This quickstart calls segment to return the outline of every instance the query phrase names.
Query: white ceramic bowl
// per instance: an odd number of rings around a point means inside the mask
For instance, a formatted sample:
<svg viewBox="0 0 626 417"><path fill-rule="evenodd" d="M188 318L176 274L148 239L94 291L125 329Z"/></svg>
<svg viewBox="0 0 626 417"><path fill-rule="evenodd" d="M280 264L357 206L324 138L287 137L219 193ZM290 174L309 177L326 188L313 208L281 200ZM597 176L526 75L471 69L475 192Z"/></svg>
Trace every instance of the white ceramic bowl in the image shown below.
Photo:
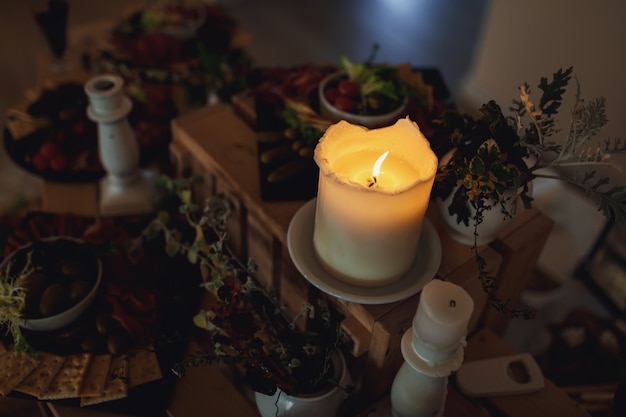
<svg viewBox="0 0 626 417"><path fill-rule="evenodd" d="M0 271L4 271L9 262L16 261L16 264L23 261L27 253L33 250L37 253L47 250L52 247L57 247L53 251L58 249L61 245L65 245L65 249L76 250L72 253L68 253L69 256L82 260L87 260L89 279L92 284L91 288L81 300L59 313L45 317L37 318L25 318L19 321L20 326L26 329L36 331L50 331L59 329L72 323L80 317L94 301L97 295L102 279L102 263L98 256L91 252L85 243L80 240L68 237L54 237L46 238L33 242L27 244L19 248L5 259L0 265ZM44 260L46 255L42 255Z"/></svg>
<svg viewBox="0 0 626 417"><path fill-rule="evenodd" d="M394 124L398 119L406 115L408 101L406 100L396 109L388 113L379 115L361 115L347 112L340 110L332 105L325 97L324 92L327 86L338 78L342 76L344 72L340 71L329 75L321 81L318 89L319 97L320 114L324 118L334 123L344 120L354 124L360 125L369 128L378 128Z"/></svg>

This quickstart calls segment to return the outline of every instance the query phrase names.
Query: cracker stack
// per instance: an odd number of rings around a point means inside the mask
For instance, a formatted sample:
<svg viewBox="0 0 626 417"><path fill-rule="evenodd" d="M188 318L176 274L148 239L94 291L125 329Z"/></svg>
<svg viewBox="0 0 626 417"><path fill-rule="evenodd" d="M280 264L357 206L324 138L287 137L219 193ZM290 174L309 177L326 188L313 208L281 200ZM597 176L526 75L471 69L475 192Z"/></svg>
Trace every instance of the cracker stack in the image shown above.
<svg viewBox="0 0 626 417"><path fill-rule="evenodd" d="M127 397L130 388L160 379L162 376L155 351L152 347L132 350L122 355L80 353L64 356L41 352L36 357L23 352L17 354L0 343L0 394L5 396L14 390L34 397L41 400L80 399L80 406L88 406Z"/></svg>

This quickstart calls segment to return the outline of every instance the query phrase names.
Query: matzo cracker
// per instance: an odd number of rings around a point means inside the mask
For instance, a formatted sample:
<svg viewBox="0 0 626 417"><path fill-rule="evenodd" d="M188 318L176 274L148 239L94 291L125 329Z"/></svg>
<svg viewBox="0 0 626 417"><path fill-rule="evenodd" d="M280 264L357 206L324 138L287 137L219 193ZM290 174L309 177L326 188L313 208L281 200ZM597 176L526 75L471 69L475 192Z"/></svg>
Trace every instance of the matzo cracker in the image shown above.
<svg viewBox="0 0 626 417"><path fill-rule="evenodd" d="M128 358L125 354L119 356L113 357L104 389L102 394L98 396L91 396L81 397L80 404L81 406L87 406L115 400L127 397L128 367Z"/></svg>
<svg viewBox="0 0 626 417"><path fill-rule="evenodd" d="M156 354L152 347L147 348L134 350L129 353L129 373L128 388L130 388L163 378L162 375Z"/></svg>
<svg viewBox="0 0 626 417"><path fill-rule="evenodd" d="M24 352L16 353L7 351L0 355L0 394L5 396L9 393L25 378L36 368L39 363L39 359Z"/></svg>
<svg viewBox="0 0 626 417"><path fill-rule="evenodd" d="M80 395L81 397L96 396L103 394L111 363L111 354L100 354L98 355L94 355L91 360L81 388Z"/></svg>
<svg viewBox="0 0 626 417"><path fill-rule="evenodd" d="M37 397L45 393L50 384L63 365L65 360L63 356L56 355L44 352L39 352L39 356L40 362L36 368L18 385L14 389L16 391Z"/></svg>
<svg viewBox="0 0 626 417"><path fill-rule="evenodd" d="M46 392L39 397L39 399L48 400L75 398L79 397L82 384L85 375L92 355L89 353L81 353L67 356L62 367L50 384Z"/></svg>

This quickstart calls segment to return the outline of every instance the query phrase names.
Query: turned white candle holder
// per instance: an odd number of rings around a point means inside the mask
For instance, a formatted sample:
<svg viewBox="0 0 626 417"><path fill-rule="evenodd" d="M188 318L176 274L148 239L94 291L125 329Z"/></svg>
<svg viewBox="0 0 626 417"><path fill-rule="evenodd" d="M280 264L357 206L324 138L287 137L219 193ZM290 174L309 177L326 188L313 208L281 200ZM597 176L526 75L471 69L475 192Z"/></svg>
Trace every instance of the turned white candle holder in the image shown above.
<svg viewBox="0 0 626 417"><path fill-rule="evenodd" d="M120 76L106 74L91 78L85 85L85 90L90 103L87 109L87 114L90 119L98 124L98 147L100 160L107 174L100 182L100 213L106 215L115 215L134 214L151 211L155 202L156 192L153 184L155 173L148 170L141 170L139 162L140 150L133 130L128 121L127 116L133 107L130 99L123 94L124 81Z"/></svg>
<svg viewBox="0 0 626 417"><path fill-rule="evenodd" d="M402 336L401 351L405 361L396 375L391 388L392 417L443 417L447 393L448 377L460 369L463 362L467 324L473 311L473 300L465 290L454 284L438 280L434 280L424 287L418 308L410 329Z"/></svg>

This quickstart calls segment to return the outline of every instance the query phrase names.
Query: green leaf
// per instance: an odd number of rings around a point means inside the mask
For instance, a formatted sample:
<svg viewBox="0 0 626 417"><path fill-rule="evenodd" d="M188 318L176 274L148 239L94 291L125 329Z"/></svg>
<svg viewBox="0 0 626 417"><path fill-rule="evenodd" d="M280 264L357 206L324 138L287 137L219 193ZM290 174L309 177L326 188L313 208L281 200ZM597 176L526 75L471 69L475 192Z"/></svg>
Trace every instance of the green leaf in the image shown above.
<svg viewBox="0 0 626 417"><path fill-rule="evenodd" d="M323 132L300 118L297 111L294 107L287 105L282 113L282 116L288 126L297 130L301 138L310 146L314 146L319 140L323 136Z"/></svg>
<svg viewBox="0 0 626 417"><path fill-rule="evenodd" d="M202 259L200 263L200 268L201 274L203 281L207 281L210 277L210 270L207 261L204 259Z"/></svg>
<svg viewBox="0 0 626 417"><path fill-rule="evenodd" d="M157 213L157 217L158 221L164 224L166 224L170 222L170 214L166 211L160 211Z"/></svg>
<svg viewBox="0 0 626 417"><path fill-rule="evenodd" d="M469 166L469 170L472 175L476 176L481 174L485 172L486 170L486 165L482 157L478 155L471 159Z"/></svg>
<svg viewBox="0 0 626 417"><path fill-rule="evenodd" d="M552 80L549 84L546 77L541 77L538 87L544 92L539 103L539 107L545 115L551 115L557 114L562 102L562 95L566 92L565 87L569 84L573 70L571 66L565 70L559 69L555 74L554 72Z"/></svg>
<svg viewBox="0 0 626 417"><path fill-rule="evenodd" d="M301 366L301 361L297 358L292 358L289 363L289 367L292 368L296 368Z"/></svg>
<svg viewBox="0 0 626 417"><path fill-rule="evenodd" d="M187 253L187 257L188 261L192 264L196 264L198 260L198 253L199 249L197 244L195 243L193 244L192 244Z"/></svg>
<svg viewBox="0 0 626 417"><path fill-rule="evenodd" d="M190 204L191 202L191 190L187 189L183 189L185 190L181 190L179 196L183 203L186 204Z"/></svg>
<svg viewBox="0 0 626 417"><path fill-rule="evenodd" d="M181 246L180 242L174 239L169 239L166 243L165 250L167 255L171 257L175 256L179 253Z"/></svg>
<svg viewBox="0 0 626 417"><path fill-rule="evenodd" d="M197 327L210 331L216 330L216 326L207 318L207 313L203 310L199 312L193 317L193 322Z"/></svg>

